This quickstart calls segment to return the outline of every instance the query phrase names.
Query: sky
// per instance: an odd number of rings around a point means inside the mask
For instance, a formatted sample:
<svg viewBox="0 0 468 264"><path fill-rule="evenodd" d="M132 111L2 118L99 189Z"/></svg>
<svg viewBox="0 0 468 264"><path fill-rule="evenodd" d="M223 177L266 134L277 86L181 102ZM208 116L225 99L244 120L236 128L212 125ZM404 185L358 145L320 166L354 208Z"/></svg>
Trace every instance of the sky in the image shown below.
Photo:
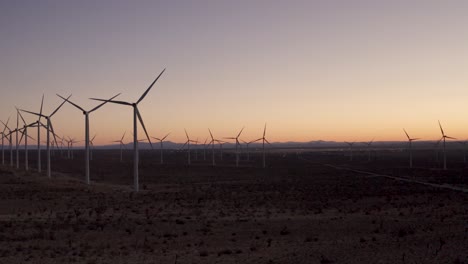
<svg viewBox="0 0 468 264"><path fill-rule="evenodd" d="M412 137L434 140L441 138L437 120L441 121L447 135L461 139L468 138L467 102L468 94L468 15L468 1L409 0L405 1L363 0L283 1L238 0L163 1L81 0L0 0L0 120L16 119L15 107L35 111L39 111L41 96L45 96L44 113L49 115L61 102L58 93L89 110L98 103L87 98L108 98L121 92L119 100L135 102L164 68L165 72L138 107L151 136L160 137L170 132L169 141L184 142L186 128L191 138L203 142L208 136L209 127L216 138L233 137L245 126L241 139L248 141L261 137L265 122L267 126L267 138L272 142L327 140L342 141L405 140L404 127ZM125 141L131 142L132 122L132 107L108 104L90 115L92 136L96 134L95 144L105 145L127 133ZM68 103L52 119L57 134L84 140L84 115ZM29 123L37 119L33 116L24 114ZM138 138L144 138L140 127Z"/></svg>

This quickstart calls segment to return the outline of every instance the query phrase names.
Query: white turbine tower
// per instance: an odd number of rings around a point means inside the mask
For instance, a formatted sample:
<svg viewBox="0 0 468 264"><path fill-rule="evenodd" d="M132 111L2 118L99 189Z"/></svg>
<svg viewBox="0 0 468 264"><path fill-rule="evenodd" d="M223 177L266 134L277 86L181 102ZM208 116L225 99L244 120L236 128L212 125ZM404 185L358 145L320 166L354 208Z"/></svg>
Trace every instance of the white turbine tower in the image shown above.
<svg viewBox="0 0 468 264"><path fill-rule="evenodd" d="M68 99L63 97L62 96L57 94L57 96L58 96L66 101L76 108L82 111L83 114L85 118L85 180L86 184L90 184L90 147L89 126L89 114L97 110L102 107L106 103L120 95L120 93L116 95L105 101L88 111L85 110L80 106L74 103Z"/></svg>
<svg viewBox="0 0 468 264"><path fill-rule="evenodd" d="M263 135L262 137L253 142L262 140L262 149L263 155L262 153L263 164L263 168L266 168L266 157L265 146L265 142L269 144L270 146L270 142L266 139L266 123L265 123Z"/></svg>
<svg viewBox="0 0 468 264"><path fill-rule="evenodd" d="M120 140L113 141L111 142L119 143L120 149L120 162L123 162L123 146L126 150L126 146L124 142L123 141L123 140L125 136L126 132L124 132L124 133Z"/></svg>
<svg viewBox="0 0 468 264"><path fill-rule="evenodd" d="M154 139L159 141L160 143L160 164L163 164L164 163L163 158L163 141L168 137L170 133L169 133L164 136L165 137L160 138L152 137Z"/></svg>
<svg viewBox="0 0 468 264"><path fill-rule="evenodd" d="M448 136L445 134L440 122L439 120L439 125L442 136L443 142L443 163L443 169L445 170L447 169L446 162L446 139L457 139L449 136Z"/></svg>
<svg viewBox="0 0 468 264"><path fill-rule="evenodd" d="M50 143L50 133L52 133L54 137L54 141L57 143L56 136L53 127L51 119L63 105L66 101L64 100L51 114L47 116L42 114L43 113L37 113L25 110L21 110L21 111L41 117L45 118L47 122L46 128L47 132L47 177L51 179L51 172ZM67 98L68 100L71 96L71 95ZM40 142L39 140L38 138L38 142ZM42 111L42 106L41 109Z"/></svg>
<svg viewBox="0 0 468 264"><path fill-rule="evenodd" d="M354 160L353 159L353 146L355 142L346 142L345 140L345 143L349 145L350 153L350 161Z"/></svg>
<svg viewBox="0 0 468 264"><path fill-rule="evenodd" d="M237 135L236 137L227 137L224 139L233 139L235 140L235 144L236 160L236 167L240 166L239 165L239 148L240 144L239 142L239 138L241 134L244 129L244 126Z"/></svg>
<svg viewBox="0 0 468 264"><path fill-rule="evenodd" d="M4 131L6 129L8 130L8 134L5 135L5 137L9 142L10 158L10 166L13 167L13 154L12 139L12 135L14 131L11 130L8 126L8 125L2 122L5 126L5 127ZM8 121L7 122L8 124Z"/></svg>
<svg viewBox="0 0 468 264"><path fill-rule="evenodd" d="M122 105L131 106L133 109L133 133L134 141L133 139L134 151L134 172L133 170L134 178L134 191L137 192L139 191L139 159L138 142L137 119L138 119L146 135L152 149L152 144L149 136L140 113L138 109L138 104L142 101L153 86L164 72L165 68L156 78L141 96L136 103L132 103L123 101L119 101L111 100L109 102ZM101 101L107 101L109 100L92 98L90 99Z"/></svg>
<svg viewBox="0 0 468 264"><path fill-rule="evenodd" d="M421 139L419 138L410 138L410 137L406 130L404 129L403 129L408 139L409 145L409 165L411 169L413 166L412 147L412 142Z"/></svg>

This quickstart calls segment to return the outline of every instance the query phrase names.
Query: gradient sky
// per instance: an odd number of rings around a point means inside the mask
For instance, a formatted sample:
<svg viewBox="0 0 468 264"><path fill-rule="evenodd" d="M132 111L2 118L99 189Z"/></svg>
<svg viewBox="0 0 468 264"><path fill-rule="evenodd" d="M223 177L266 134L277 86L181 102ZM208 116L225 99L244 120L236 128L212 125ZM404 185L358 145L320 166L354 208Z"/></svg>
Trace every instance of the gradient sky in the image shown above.
<svg viewBox="0 0 468 264"><path fill-rule="evenodd" d="M350 141L383 140L404 140L403 127L413 136L430 140L440 138L437 121L441 120L448 135L462 139L468 138L468 30L468 1L333 0L313 1L142 1L2 0L0 4L0 119L15 117L14 106L39 111L41 95L45 93L45 113L51 112L61 101L55 94L72 95L73 101L87 108L97 105L89 97L106 98L121 92L120 100L136 101L161 70L167 68L165 73L140 105L140 110L151 135L157 137L172 131L169 141L184 142L184 127L194 139L205 140L208 126L217 138L234 136L245 125L243 140L251 140L261 136L264 123L268 123L267 137L272 141L346 140ZM132 112L130 107L109 104L91 115L91 134L97 134L96 144L107 144L132 130ZM57 133L82 140L84 136L84 116L69 104L52 119ZM36 118L25 115L30 122Z"/></svg>

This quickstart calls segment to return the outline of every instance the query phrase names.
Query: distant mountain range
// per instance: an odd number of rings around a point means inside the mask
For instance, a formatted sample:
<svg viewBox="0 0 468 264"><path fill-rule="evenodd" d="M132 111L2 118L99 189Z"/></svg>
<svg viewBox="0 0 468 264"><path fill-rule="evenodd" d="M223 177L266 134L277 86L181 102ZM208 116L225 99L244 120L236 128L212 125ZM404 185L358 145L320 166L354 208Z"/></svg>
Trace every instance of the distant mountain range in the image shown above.
<svg viewBox="0 0 468 264"><path fill-rule="evenodd" d="M269 146L267 143L267 148L284 149L326 149L333 148L346 149L350 147L344 142L331 141L317 140L316 141L302 142L272 142ZM405 148L409 145L407 141L376 141L372 143L371 147L376 148ZM435 148L437 141L413 141L413 148ZM180 149L185 145L182 143L176 143L169 141L164 141L164 149L173 149L175 150ZM465 146L456 141L447 141L446 144L447 148L459 148L461 149ZM95 149L118 149L121 147L117 144L110 145L96 146ZM367 148L366 142L355 142L353 148L360 149ZM151 149L150 143L140 142L138 147L141 149ZM223 143L223 149L231 149L235 148L235 143ZM249 148L254 149L262 148L262 142L258 143L253 143L249 145ZM204 147L202 143L197 145L191 144L191 148L196 148L200 149ZM156 149L160 148L160 142L152 142L153 148ZM133 143L129 143L124 146L128 149L133 149ZM215 148L220 148L219 144L215 144ZM245 144L241 144L243 149L247 146ZM207 148L212 146L206 146ZM82 148L81 146L76 148ZM441 146L440 142L439 146Z"/></svg>

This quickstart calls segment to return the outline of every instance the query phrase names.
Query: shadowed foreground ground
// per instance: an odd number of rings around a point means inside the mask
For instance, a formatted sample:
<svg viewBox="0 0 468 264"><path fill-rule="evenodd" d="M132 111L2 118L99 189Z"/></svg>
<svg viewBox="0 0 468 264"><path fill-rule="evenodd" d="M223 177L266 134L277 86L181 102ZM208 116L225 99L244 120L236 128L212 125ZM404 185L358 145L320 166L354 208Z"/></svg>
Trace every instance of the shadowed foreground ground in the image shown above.
<svg viewBox="0 0 468 264"><path fill-rule="evenodd" d="M215 175L208 180L194 173L190 182L179 179L146 185L147 190L137 194L131 193L129 187L103 184L88 187L77 180L64 174L55 174L51 180L33 173L27 174L3 169L0 173L0 263L468 263L468 195L462 193L341 171L319 165L310 164L301 169L257 173L250 171L238 178Z"/></svg>

